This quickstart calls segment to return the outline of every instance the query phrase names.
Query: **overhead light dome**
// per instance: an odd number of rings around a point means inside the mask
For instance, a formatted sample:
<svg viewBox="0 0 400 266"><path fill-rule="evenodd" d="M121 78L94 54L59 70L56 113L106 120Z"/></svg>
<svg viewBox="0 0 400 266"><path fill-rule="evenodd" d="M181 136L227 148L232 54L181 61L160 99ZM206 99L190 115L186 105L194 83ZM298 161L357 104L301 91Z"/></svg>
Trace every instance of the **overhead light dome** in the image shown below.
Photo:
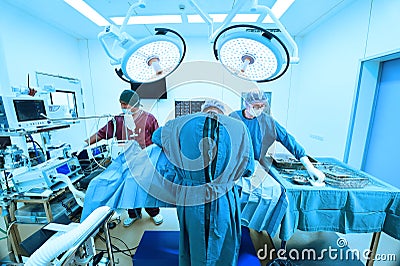
<svg viewBox="0 0 400 266"><path fill-rule="evenodd" d="M137 83L149 83L157 81L164 78L173 72L181 63L185 55L186 49L186 45L183 38L176 31L164 28L155 28L156 35L139 40L134 39L130 34L125 31L128 22L134 12L134 8L146 8L144 0L139 0L130 6L121 27L110 25L106 26L103 31L99 33L98 38L106 53L111 60L111 65L120 65L121 69L116 69L118 76L125 81ZM116 44L118 44L123 51L115 55ZM175 35L174 37L166 36L167 32ZM113 43L112 46L108 43L110 39Z"/></svg>
<svg viewBox="0 0 400 266"><path fill-rule="evenodd" d="M253 33L244 32L242 33L234 33L227 36L220 44L218 50L218 56L223 66L231 73L245 79L255 81L265 80L276 75L281 70L283 61L280 52L270 40L260 35L253 34Z"/></svg>
<svg viewBox="0 0 400 266"><path fill-rule="evenodd" d="M290 59L286 46L275 35L259 27L251 25L236 25L227 28L218 35L214 43L214 52L216 59L220 61L227 70L234 75L247 80L259 82L265 82L274 80L282 76L287 69ZM241 32L225 33L235 28L257 28L259 32ZM284 51L286 58L282 58L282 51ZM227 36L221 37L223 32ZM271 42L275 38L277 42ZM281 45L281 49L277 48Z"/></svg>
<svg viewBox="0 0 400 266"><path fill-rule="evenodd" d="M261 82L266 82L278 79L287 71L289 64L299 62L297 45L280 21L273 13L270 8L263 5L258 5L258 1L252 1L250 12L260 13L256 23L260 23L262 18L269 16L278 28L292 49L292 56L290 56L285 44L276 36L265 29L254 25L235 25L227 27L242 8L249 1L245 0L237 0L228 14L218 29L214 30L214 22L210 15L203 11L194 0L188 0L192 7L209 26L209 40L214 44L213 48L215 56L229 72L238 77L252 81ZM111 60L111 65L120 65L120 69L115 69L119 77L125 81L136 83L150 83L164 78L176 70L183 60L186 50L185 40L175 31L168 29L156 29L157 35L140 40L135 40L125 29L136 7L142 8L146 6L143 0L138 0L131 5L120 28L114 25L108 25L98 37L104 49ZM124 50L117 56L112 54L117 43ZM114 41L111 49L105 39L110 39ZM165 35L169 32L175 34L174 38ZM229 31L235 28L242 28L241 31Z"/></svg>
<svg viewBox="0 0 400 266"><path fill-rule="evenodd" d="M178 42L171 37L156 35L140 40L129 48L124 55L121 64L121 68L125 76L130 80L134 82L145 83L153 82L161 79L169 75L178 67L182 60L184 55L184 50L181 43Z"/></svg>

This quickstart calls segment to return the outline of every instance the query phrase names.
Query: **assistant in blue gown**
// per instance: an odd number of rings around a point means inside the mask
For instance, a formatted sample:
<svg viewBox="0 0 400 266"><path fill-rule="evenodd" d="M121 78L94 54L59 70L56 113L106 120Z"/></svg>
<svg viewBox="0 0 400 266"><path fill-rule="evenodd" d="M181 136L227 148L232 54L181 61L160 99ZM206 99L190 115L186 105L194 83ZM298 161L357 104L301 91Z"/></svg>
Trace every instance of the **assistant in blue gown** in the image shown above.
<svg viewBox="0 0 400 266"><path fill-rule="evenodd" d="M180 226L180 248L179 265L202 265L236 265L239 253L241 234L239 196L234 181L245 175L250 175L254 169L254 160L252 146L248 132L244 124L230 117L210 112L183 116L167 122L165 126L154 132L152 142L162 147L168 159L174 165L178 181L182 187L177 193L176 205Z"/></svg>
<svg viewBox="0 0 400 266"><path fill-rule="evenodd" d="M292 154L298 159L306 155L304 148L298 143L292 135L287 132L285 128L281 125L269 115L263 112L259 116L252 119L247 119L244 115L245 110L239 110L230 114L230 116L239 120L243 122L248 128L252 138L252 143L254 151L254 156L256 160L262 160L265 156L269 147L273 144L275 140L279 142Z"/></svg>
<svg viewBox="0 0 400 266"><path fill-rule="evenodd" d="M268 102L263 92L257 89L247 92L245 99L246 108L242 110L236 111L230 114L230 116L243 122L247 127L250 133L254 150L254 156L268 172L271 161L266 158L266 154L271 145L276 141L280 142L291 154L303 164L310 176L309 180L313 186L324 186L325 174L314 166L310 161L303 147L287 131L268 114L263 111L267 106Z"/></svg>

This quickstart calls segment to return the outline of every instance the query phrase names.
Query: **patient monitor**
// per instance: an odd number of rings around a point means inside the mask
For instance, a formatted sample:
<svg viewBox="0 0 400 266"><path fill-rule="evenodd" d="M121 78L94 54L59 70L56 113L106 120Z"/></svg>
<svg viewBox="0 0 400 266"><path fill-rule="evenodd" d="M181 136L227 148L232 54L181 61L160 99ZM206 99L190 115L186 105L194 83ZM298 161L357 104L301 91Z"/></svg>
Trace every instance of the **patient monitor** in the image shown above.
<svg viewBox="0 0 400 266"><path fill-rule="evenodd" d="M7 129L33 129L39 127L45 126L51 124L51 121L47 120L48 107L47 103L44 99L36 97L26 96L22 97L0 96L0 127Z"/></svg>

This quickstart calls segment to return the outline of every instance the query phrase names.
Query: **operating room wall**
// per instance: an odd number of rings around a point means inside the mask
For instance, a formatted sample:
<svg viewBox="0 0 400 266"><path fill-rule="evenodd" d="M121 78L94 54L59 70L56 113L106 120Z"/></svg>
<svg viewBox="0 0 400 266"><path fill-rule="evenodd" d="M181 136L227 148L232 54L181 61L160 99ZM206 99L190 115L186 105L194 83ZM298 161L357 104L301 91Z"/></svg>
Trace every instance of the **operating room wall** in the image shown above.
<svg viewBox="0 0 400 266"><path fill-rule="evenodd" d="M6 3L0 2L0 23L1 29L0 33L2 38L4 52L9 78L10 86L27 86L27 73L31 74L31 78L33 82L31 85L35 86L35 79L34 75L35 71L74 77L79 78L81 74L79 51L79 47L76 39L69 35L54 27L49 26L46 22L33 17L26 13L20 11Z"/></svg>
<svg viewBox="0 0 400 266"><path fill-rule="evenodd" d="M400 2L388 0L372 1L359 0L354 2L303 36L299 42L300 62L293 75L290 111L288 119L288 129L292 130L310 154L322 156L332 156L339 159L343 159L356 86L361 59L389 52L400 47L399 30L392 26L400 23L400 18L393 13L400 9Z"/></svg>

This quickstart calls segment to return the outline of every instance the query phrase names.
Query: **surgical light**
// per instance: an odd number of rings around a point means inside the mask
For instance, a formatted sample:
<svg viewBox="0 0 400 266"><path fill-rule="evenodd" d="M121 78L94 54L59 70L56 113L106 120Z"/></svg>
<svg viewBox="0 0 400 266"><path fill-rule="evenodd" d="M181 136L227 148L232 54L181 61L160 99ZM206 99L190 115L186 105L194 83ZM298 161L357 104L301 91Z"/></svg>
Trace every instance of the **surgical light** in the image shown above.
<svg viewBox="0 0 400 266"><path fill-rule="evenodd" d="M214 43L213 47L215 58L220 61L229 72L238 77L248 80L259 82L266 82L275 80L282 76L288 69L289 64L299 62L298 49L296 44L284 27L273 13L270 8L258 4L257 0L248 1L244 0L238 0L224 19L221 26L214 31L214 24L215 20L201 9L194 0L188 0L200 16L209 26L209 40ZM263 28L256 25L237 25L229 26L229 24L239 20L241 14L237 14L244 5L250 1L251 5L250 11L256 14L246 14L252 16L257 25L268 15L276 25L292 49L292 55L291 57L285 43L276 36ZM239 27L243 31L236 31ZM294 1L290 0L290 4Z"/></svg>
<svg viewBox="0 0 400 266"><path fill-rule="evenodd" d="M140 83L150 83L164 78L173 72L181 64L186 52L186 45L183 38L176 32L172 30L164 28L155 28L156 35L145 38L141 40L136 40L125 31L125 27L130 19L134 8L139 7L143 8L145 5L143 1L138 1L136 4L132 5L128 11L123 23L120 28L114 25L106 27L104 31L100 33L98 37L103 47L107 54L111 59L111 65L121 65L120 70L116 70L118 75L125 81ZM119 57L115 55L116 44L119 44L123 51ZM105 40L112 39L114 43L111 49ZM176 36L166 36L167 32ZM121 74L125 75L125 79Z"/></svg>
<svg viewBox="0 0 400 266"><path fill-rule="evenodd" d="M163 78L173 72L177 68L181 61L183 53L183 50L180 44L174 40L165 36L160 36L156 35L144 39L138 42L127 50L122 61L121 68L124 74L129 80L142 83L152 82Z"/></svg>
<svg viewBox="0 0 400 266"><path fill-rule="evenodd" d="M282 76L287 70L290 59L288 51L283 42L276 36L262 28L251 25L235 25L225 29L218 34L214 42L214 54L217 60L219 60L226 69L234 75L247 80L261 82L265 82L274 80ZM257 31L258 32L244 31L242 32L226 33L236 28L244 28ZM286 57L283 60L281 51L283 51ZM276 44L282 47L280 50ZM284 63L287 66L283 67Z"/></svg>
<svg viewBox="0 0 400 266"><path fill-rule="evenodd" d="M244 0L237 0L229 13L224 16L221 26L214 31L214 24L217 19L216 14L207 14L199 7L195 0L188 0L201 19L209 25L209 40L214 43L214 55L230 73L241 78L258 82L265 82L275 80L280 77L287 71L289 64L299 62L297 45L278 19L268 7L258 4L258 0L252 0L250 10L254 14L238 14L242 7L250 1ZM167 29L156 29L156 35L137 41L124 30L131 19L134 8L145 7L144 0L139 0L130 7L120 28L114 25L107 26L104 31L99 34L99 38L107 54L111 59L111 64L122 66L115 71L122 80L134 83L150 83L161 79L172 73L180 64L185 56L186 46L184 39L175 31ZM259 24L267 16L271 18L278 28L291 48L292 57L283 41L273 34L256 25L239 25L229 26L230 23L243 19L244 15L253 19L254 23ZM117 43L124 51L121 56L115 56L106 43L107 38L114 39L113 51ZM250 28L252 31L230 31L236 28ZM294 0L289 0L289 3L283 7L287 9ZM176 38L172 38L165 33L174 33ZM190 16L187 21L193 22Z"/></svg>

